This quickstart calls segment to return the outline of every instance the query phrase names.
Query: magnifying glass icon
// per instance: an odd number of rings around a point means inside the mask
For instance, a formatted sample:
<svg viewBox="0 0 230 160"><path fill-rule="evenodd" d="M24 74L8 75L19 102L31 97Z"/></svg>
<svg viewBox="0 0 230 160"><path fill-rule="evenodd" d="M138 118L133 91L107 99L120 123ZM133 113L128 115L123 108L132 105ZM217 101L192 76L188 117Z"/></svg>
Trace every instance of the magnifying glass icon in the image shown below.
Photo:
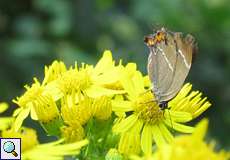
<svg viewBox="0 0 230 160"><path fill-rule="evenodd" d="M15 146L13 142L11 141L6 141L3 145L3 150L8 153L10 153L15 157L19 156L18 155L15 151Z"/></svg>

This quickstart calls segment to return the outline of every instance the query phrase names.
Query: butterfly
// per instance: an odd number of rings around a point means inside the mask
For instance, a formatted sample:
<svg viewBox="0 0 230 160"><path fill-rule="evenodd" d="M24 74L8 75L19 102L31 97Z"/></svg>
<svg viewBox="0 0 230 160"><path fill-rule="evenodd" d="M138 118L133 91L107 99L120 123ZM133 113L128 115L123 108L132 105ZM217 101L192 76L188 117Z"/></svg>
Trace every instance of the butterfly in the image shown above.
<svg viewBox="0 0 230 160"><path fill-rule="evenodd" d="M155 101L159 104L160 108L163 110L168 107L168 101L175 97L182 87L191 67L192 62L197 49L197 45L193 36L189 34L185 36L180 32L173 32L169 31L164 28L162 28L154 33L144 37L144 42L148 47L150 51L148 58L148 62L147 67L148 73L150 80L153 85L152 91L153 91L155 97Z"/></svg>

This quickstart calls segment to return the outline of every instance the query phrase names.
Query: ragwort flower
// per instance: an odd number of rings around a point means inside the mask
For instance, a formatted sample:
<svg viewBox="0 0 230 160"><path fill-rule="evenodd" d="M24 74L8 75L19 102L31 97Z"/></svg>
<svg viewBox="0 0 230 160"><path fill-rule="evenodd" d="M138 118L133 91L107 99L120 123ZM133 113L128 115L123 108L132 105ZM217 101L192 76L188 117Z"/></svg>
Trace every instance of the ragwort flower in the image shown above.
<svg viewBox="0 0 230 160"><path fill-rule="evenodd" d="M177 136L171 144L166 144L156 150L156 152L151 155L140 157L133 155L129 156L131 160L182 160L186 159L195 160L226 160L230 158L230 153L223 150L219 151L220 152L215 151L213 143L209 143L209 144L204 141L204 138L207 132L208 123L208 119L205 119L200 122L199 122L194 131L193 134L189 135L185 135Z"/></svg>
<svg viewBox="0 0 230 160"><path fill-rule="evenodd" d="M137 140L129 143L124 139L121 138L119 144L119 152L129 154L130 150L129 146L136 146L140 145L142 150L146 154L150 154L152 151L152 146L155 141L157 146L161 146L167 142L172 142L173 136L169 130L172 129L184 133L189 133L193 132L194 128L183 124L184 123L190 121L197 116L207 109L210 105L210 103L206 101L206 98L202 99L199 92L190 92L191 88L191 84L186 84L181 90L175 98L169 102L169 106L167 109L163 110L158 106L154 100L154 96L148 88L146 89L145 85L151 83L146 83L146 78L143 77L140 72L136 71L136 72L131 78L127 73L123 72L123 77L121 81L122 84L127 93L124 98L116 99L113 102L112 110L120 114L116 115L123 115L123 117L118 117L118 118L112 130L116 133L121 133L121 135L127 132L138 135L141 137Z"/></svg>
<svg viewBox="0 0 230 160"><path fill-rule="evenodd" d="M54 94L54 92L50 85L48 89L45 85L41 85L39 81L35 78L34 77L34 82L31 87L27 86L28 85L25 86L26 90L26 91L22 96L18 97L12 101L15 103L19 106L19 108L15 110L13 116L16 117L15 121L13 125L13 129L16 131L20 128L23 122L28 116L30 114L32 119L35 120L39 120L43 122L46 122L53 119L58 113L58 111L55 103L60 96L58 96L59 93Z"/></svg>
<svg viewBox="0 0 230 160"><path fill-rule="evenodd" d="M17 131L20 127L26 117L30 114L33 120L37 120L44 121L44 115L47 115L51 117L45 117L45 121L51 120L57 116L59 111L53 107L58 100L72 101L75 104L79 103L80 99L85 96L92 98L99 98L102 96L112 96L115 94L120 94L124 93L124 90L120 88L118 89L112 89L107 86L116 86L119 82L120 74L120 65L116 66L114 61L112 58L112 53L109 51L105 51L102 58L98 62L95 67L91 65L83 64L79 68L76 63L74 67L67 68L63 62L54 61L51 65L45 68L45 76L42 84L34 77L34 82L31 87L25 85L26 91L22 96L16 98L13 102L17 104L19 108L15 110L14 115L16 118L13 128ZM107 108L107 112L111 113L111 107ZM46 100L51 99L53 99L48 101L53 103L51 104L47 104ZM96 111L94 116L101 116ZM50 109L47 108L51 108L50 112L45 113ZM47 95L51 97L47 99ZM100 117L103 118L108 118L106 117ZM98 109L100 107L95 107Z"/></svg>
<svg viewBox="0 0 230 160"><path fill-rule="evenodd" d="M118 94L124 93L124 91L122 90L111 89L106 87L106 85L117 84L115 83L119 81L120 66L115 66L115 63L112 58L112 53L109 51L105 51L102 57L96 65L95 67L82 63L82 65L79 69L77 65L76 64L74 68L70 68L67 72L63 73L63 75L57 79L58 88L61 90L64 95L70 95L75 94L78 96L82 94L86 95L92 98L96 98L102 96Z"/></svg>
<svg viewBox="0 0 230 160"><path fill-rule="evenodd" d="M15 130L16 131L20 128L23 122L28 116L30 114L32 119L37 120L37 116L33 106L34 101L44 92L44 85L43 87L35 77L34 82L30 88L27 84L26 87L25 85L26 91L22 96L18 97L12 101L15 103L19 106L19 108L15 110L13 116L16 116L16 119L14 124L13 127Z"/></svg>
<svg viewBox="0 0 230 160"><path fill-rule="evenodd" d="M78 103L73 103L73 101L69 99L68 100L68 101L63 100L62 102L61 109L61 115L65 125L62 129L62 136L69 141L73 141L82 139L85 135L83 127L90 119L94 117L99 120L106 120L111 116L112 110L111 102L111 98L109 97L104 96L96 98L90 98L86 96L81 98Z"/></svg>

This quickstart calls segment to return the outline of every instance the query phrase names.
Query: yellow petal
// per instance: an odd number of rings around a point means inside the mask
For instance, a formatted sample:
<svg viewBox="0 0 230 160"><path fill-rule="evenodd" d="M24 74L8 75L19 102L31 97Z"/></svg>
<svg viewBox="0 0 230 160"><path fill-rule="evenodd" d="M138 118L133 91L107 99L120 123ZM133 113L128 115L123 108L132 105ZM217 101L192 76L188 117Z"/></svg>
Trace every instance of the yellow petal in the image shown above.
<svg viewBox="0 0 230 160"><path fill-rule="evenodd" d="M174 122L167 119L163 121L168 125L166 126L168 126L177 131L185 133L192 133L194 131L194 127L189 126Z"/></svg>
<svg viewBox="0 0 230 160"><path fill-rule="evenodd" d="M154 141L155 141L157 146L160 147L164 145L166 143L164 138L161 132L161 131L157 125L152 125L154 126L151 126L152 133Z"/></svg>
<svg viewBox="0 0 230 160"><path fill-rule="evenodd" d="M211 106L211 103L207 102L206 103L202 105L202 107L197 110L193 115L193 118L195 118L199 116L201 114Z"/></svg>
<svg viewBox="0 0 230 160"><path fill-rule="evenodd" d="M112 56L112 52L108 50L105 50L101 59L100 59L95 67L95 72L98 74L105 71L106 70L112 67L114 63L113 62Z"/></svg>
<svg viewBox="0 0 230 160"><path fill-rule="evenodd" d="M38 120L38 118L35 110L33 106L31 106L31 113L30 114L32 119L34 120Z"/></svg>
<svg viewBox="0 0 230 160"><path fill-rule="evenodd" d="M123 87L128 94L130 99L136 99L138 95L135 91L135 87L132 80L127 75L123 74L121 79L121 83Z"/></svg>
<svg viewBox="0 0 230 160"><path fill-rule="evenodd" d="M91 87L87 89L86 88L86 93L89 97L93 98L97 98L103 96L108 96L116 94L122 94L126 92L123 90L115 90L109 89L99 86L95 85L91 85Z"/></svg>
<svg viewBox="0 0 230 160"><path fill-rule="evenodd" d="M133 127L138 119L138 117L134 115L131 115L127 118L126 118L113 127L113 131L116 132L124 132L128 131L131 127Z"/></svg>
<svg viewBox="0 0 230 160"><path fill-rule="evenodd" d="M133 111L132 103L129 101L116 100L112 100L112 110L116 112L124 112Z"/></svg>
<svg viewBox="0 0 230 160"><path fill-rule="evenodd" d="M118 147L118 149L120 153L129 154L138 154L140 151L140 134L133 132L124 132L126 133L122 133L121 136Z"/></svg>
<svg viewBox="0 0 230 160"><path fill-rule="evenodd" d="M144 92L145 91L144 86L144 79L141 73L142 72L138 72L138 70L133 77L133 79L132 79L134 83L132 84L134 84L135 92L138 94L140 94Z"/></svg>
<svg viewBox="0 0 230 160"><path fill-rule="evenodd" d="M151 85L152 85L148 75L144 77L144 86L147 87L151 87Z"/></svg>
<svg viewBox="0 0 230 160"><path fill-rule="evenodd" d="M190 83L186 83L182 88L175 98L174 98L169 102L171 103L175 103L176 104L182 99L187 96L187 95L190 91L192 89L192 85Z"/></svg>
<svg viewBox="0 0 230 160"><path fill-rule="evenodd" d="M158 125L160 130L161 130L161 132L166 140L170 143L173 141L173 136L166 126L164 125L166 124L161 123Z"/></svg>
<svg viewBox="0 0 230 160"><path fill-rule="evenodd" d="M30 108L28 108L21 110L21 111L16 118L14 123L13 126L14 131L18 131L20 127L21 127L24 120L25 119L27 118L30 112Z"/></svg>
<svg viewBox="0 0 230 160"><path fill-rule="evenodd" d="M44 93L46 93L50 95L52 95L53 99L56 101L60 99L62 96L63 98L63 94L59 88L58 85L57 81L55 81L57 80L53 81L47 84L45 87Z"/></svg>
<svg viewBox="0 0 230 160"><path fill-rule="evenodd" d="M110 84L117 82L120 78L121 73L121 69L117 68L119 67L115 67L111 69L110 70L105 72L105 73L95 76L93 80L95 84L101 85Z"/></svg>
<svg viewBox="0 0 230 160"><path fill-rule="evenodd" d="M142 132L141 141L141 147L144 153L147 154L151 154L152 150L152 139L151 126L149 125L145 125Z"/></svg>
<svg viewBox="0 0 230 160"><path fill-rule="evenodd" d="M25 108L20 107L16 109L15 109L13 113L13 117L15 117Z"/></svg>
<svg viewBox="0 0 230 160"><path fill-rule="evenodd" d="M187 122L192 120L193 118L191 114L187 112L185 112L181 111L183 112L178 111L166 110L164 111L164 115L166 118L176 122Z"/></svg>
<svg viewBox="0 0 230 160"><path fill-rule="evenodd" d="M208 119L203 119L202 121L197 124L195 129L192 135L195 139L200 140L202 140L204 138L208 128Z"/></svg>
<svg viewBox="0 0 230 160"><path fill-rule="evenodd" d="M1 103L0 104L0 113L1 113L7 110L9 106L7 105L9 104L3 102Z"/></svg>

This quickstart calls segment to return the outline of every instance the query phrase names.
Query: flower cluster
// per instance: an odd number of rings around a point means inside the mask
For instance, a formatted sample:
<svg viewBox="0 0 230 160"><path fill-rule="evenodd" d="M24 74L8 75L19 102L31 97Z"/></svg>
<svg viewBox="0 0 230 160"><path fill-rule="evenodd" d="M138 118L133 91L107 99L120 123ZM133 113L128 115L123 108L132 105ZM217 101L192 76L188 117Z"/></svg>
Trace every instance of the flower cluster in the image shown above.
<svg viewBox="0 0 230 160"><path fill-rule="evenodd" d="M182 133L193 133L192 137L195 139L203 139L193 135L198 134L195 128L186 124L200 115L211 106L210 102L205 98L202 97L202 93L198 91L192 91L192 85L189 83L185 84L177 95L173 99L168 102L168 107L163 110L154 100L154 93L151 92L152 85L148 77L143 75L137 68L135 63L122 64L122 60L115 62L110 51L105 51L102 57L95 66L84 63L76 63L72 66L68 67L61 61L55 61L49 66L45 66L44 79L41 81L34 77L34 84L25 86L26 91L19 97L12 101L19 107L14 112L12 117L4 117L0 118L1 125L0 130L2 130L1 137L18 137L22 138L23 159L29 159L35 155L40 155L38 159L57 159L62 158L67 155L74 155L81 159L97 159L104 158L111 160L114 156L118 159L138 158L138 154L146 157L161 156L177 149L177 138L172 134L176 131ZM34 120L40 123L48 135L57 137L59 140L45 144L40 144L37 139L36 133L33 129L24 127L23 122L29 115ZM0 103L0 112L5 111L8 106L4 103ZM173 159L181 159L176 157L178 155L172 155ZM159 149L155 151L154 146ZM26 141L29 137L31 141Z"/></svg>
<svg viewBox="0 0 230 160"><path fill-rule="evenodd" d="M16 131L20 128L24 119L30 114L32 119L40 122L49 135L61 136L65 137L68 141L74 141L83 139L84 135L85 135L83 127L92 117L102 120L106 120L111 116L112 110L111 102L112 96L124 93L124 89L115 88L119 80L119 73L121 69L121 65L115 66L115 62L113 61L111 51L105 51L104 55L95 67L92 65L82 63L80 67L76 64L68 69L63 62L54 61L50 66L46 67L43 81L40 83L37 78L34 78L34 82L30 87L25 85L26 92L21 96L12 101L19 105L19 109L15 110L14 115L16 118L13 129Z"/></svg>

